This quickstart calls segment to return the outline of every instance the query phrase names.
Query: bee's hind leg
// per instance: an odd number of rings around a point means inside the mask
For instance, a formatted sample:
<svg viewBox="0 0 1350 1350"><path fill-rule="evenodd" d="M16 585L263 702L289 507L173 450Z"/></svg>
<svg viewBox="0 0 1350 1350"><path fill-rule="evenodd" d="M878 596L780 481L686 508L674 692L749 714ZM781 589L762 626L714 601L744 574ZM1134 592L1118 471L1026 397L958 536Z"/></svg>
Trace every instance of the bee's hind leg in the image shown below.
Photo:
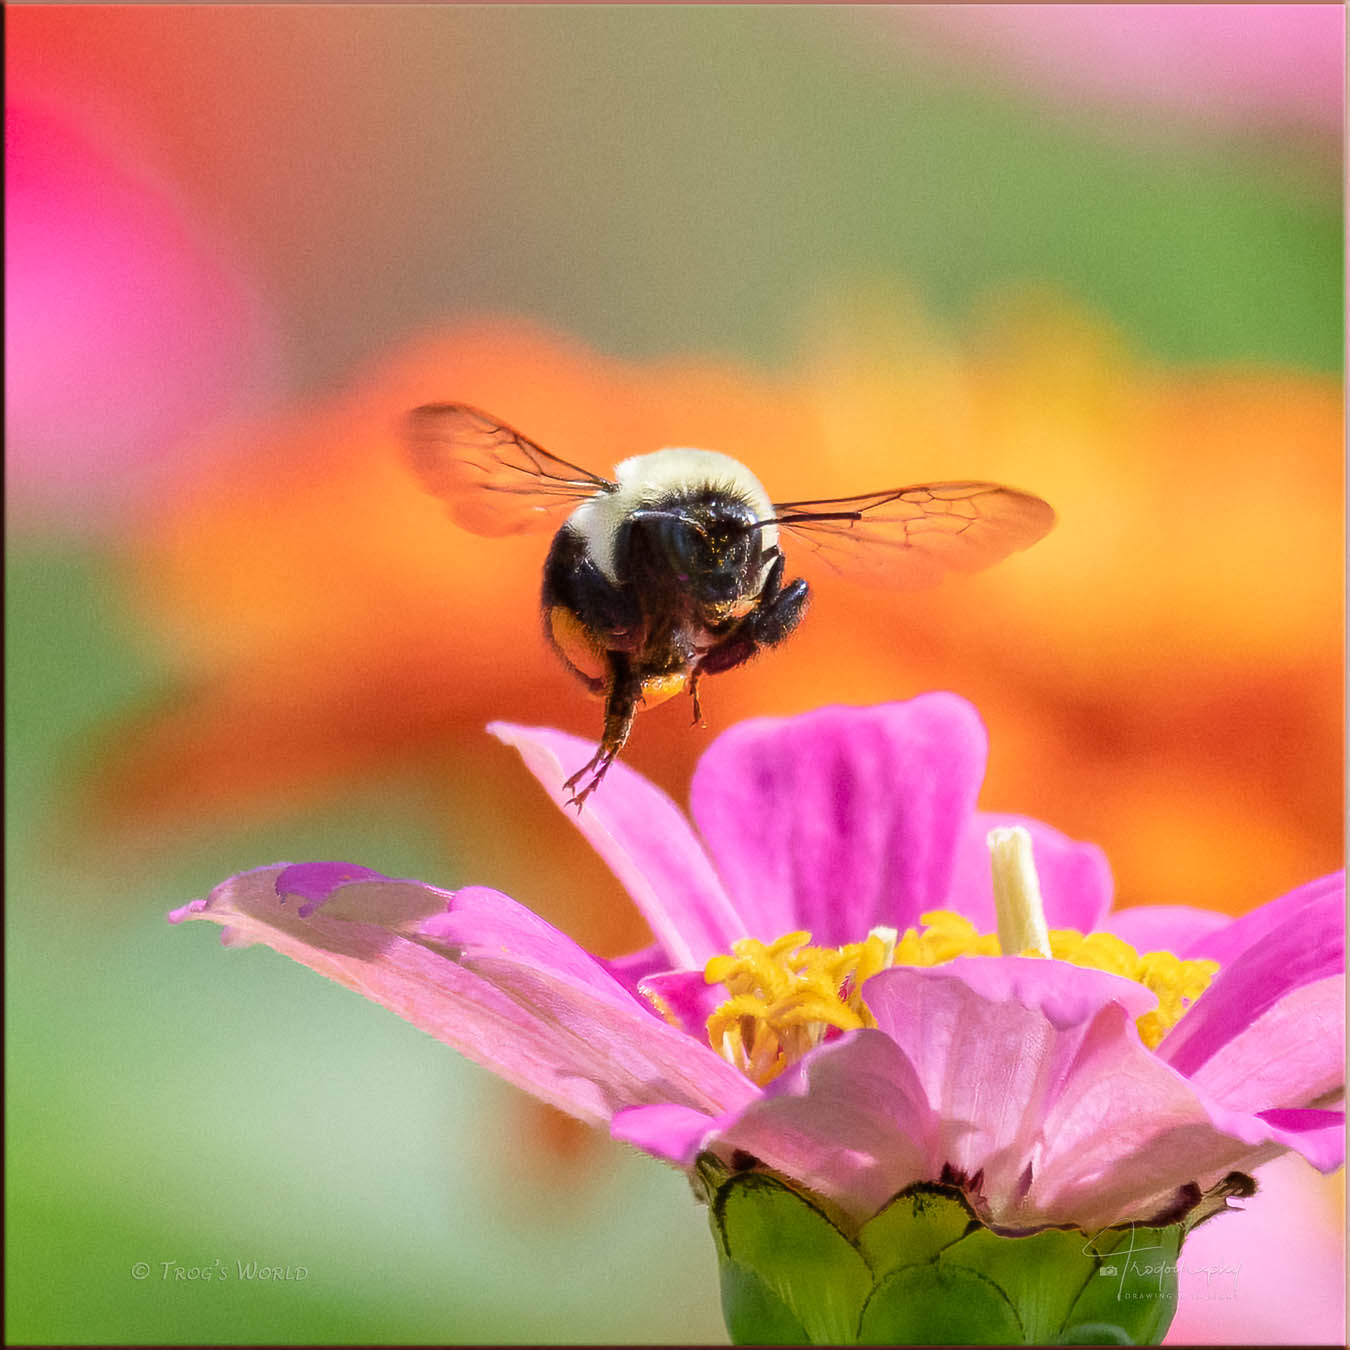
<svg viewBox="0 0 1350 1350"><path fill-rule="evenodd" d="M635 718L642 683L634 677L628 662L622 655L611 653L609 657L612 676L606 696L605 718L601 741L591 759L569 778L562 786L572 794L564 805L581 807L587 798L597 787L627 742ZM577 786L590 774L590 779L578 791Z"/></svg>

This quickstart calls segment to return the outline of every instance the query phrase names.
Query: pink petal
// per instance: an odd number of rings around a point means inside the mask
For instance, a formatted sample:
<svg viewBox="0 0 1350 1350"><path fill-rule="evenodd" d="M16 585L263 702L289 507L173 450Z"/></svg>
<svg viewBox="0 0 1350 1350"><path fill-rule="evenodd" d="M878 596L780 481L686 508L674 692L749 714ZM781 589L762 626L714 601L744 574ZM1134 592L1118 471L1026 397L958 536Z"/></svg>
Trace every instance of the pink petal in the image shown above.
<svg viewBox="0 0 1350 1350"><path fill-rule="evenodd" d="M987 835L995 827L1021 825L1032 835L1033 858L1040 883L1048 928L1072 928L1084 933L1098 928L1110 905L1113 889L1112 875L1104 853L1095 844L1075 842L1052 827L1034 819L1006 813L974 812L959 841L947 906L970 918L981 932L996 931L997 921L992 885L992 872Z"/></svg>
<svg viewBox="0 0 1350 1350"><path fill-rule="evenodd" d="M1199 1041L1217 1040L1215 1051L1189 1075L1192 1082L1214 1100L1234 1109L1267 1113L1270 1109L1304 1105L1324 1098L1343 1087L1345 1067L1345 976L1339 973L1295 987L1255 1018L1224 1039L1222 1027L1215 1025L1213 1036L1182 1043L1180 1034L1191 1017L1198 1017L1209 992L1161 1044L1158 1053L1183 1071ZM1174 1038L1181 1047L1176 1058L1168 1053Z"/></svg>
<svg viewBox="0 0 1350 1350"><path fill-rule="evenodd" d="M1133 1020L1154 1001L1142 988L1107 973L1025 958L965 958L934 969L894 968L872 978L868 1001L879 1027L820 1048L749 1108L725 1118L706 1142L720 1153L739 1148L819 1189L851 1212L862 1213L910 1180L935 1179L947 1164L977 1181L977 1195L994 1222L1013 1229L1068 1222L1089 1227L1158 1216L1183 1199L1193 1182L1211 1183L1230 1170L1250 1168L1289 1147L1324 1164L1334 1121L1324 1117L1254 1115L1214 1103L1141 1044Z"/></svg>
<svg viewBox="0 0 1350 1350"><path fill-rule="evenodd" d="M727 951L733 941L748 934L745 923L732 904L686 819L667 795L621 761L612 765L601 787L577 809L566 807L565 779L591 757L594 744L558 731L497 722L487 729L501 741L516 748L550 796L576 824L630 894L668 956L667 967L703 967L711 956Z"/></svg>
<svg viewBox="0 0 1350 1350"><path fill-rule="evenodd" d="M1217 911L1181 906L1154 905L1133 907L1108 914L1098 927L1121 938L1141 953L1164 951L1190 956L1199 954L1194 950L1213 934L1233 924L1230 916Z"/></svg>
<svg viewBox="0 0 1350 1350"><path fill-rule="evenodd" d="M654 943L638 951L616 958L596 958L614 979L632 994L637 995L639 982L646 976L669 970L670 958L660 944Z"/></svg>
<svg viewBox="0 0 1350 1350"><path fill-rule="evenodd" d="M1236 922L1229 928L1197 943L1199 947L1231 953L1208 989L1159 1047L1159 1054L1184 1075L1195 1077L1203 1065L1294 989L1344 971L1344 890L1339 877L1308 884ZM1277 1100L1256 1105L1289 1105L1298 1103Z"/></svg>
<svg viewBox="0 0 1350 1350"><path fill-rule="evenodd" d="M938 1123L911 1064L891 1039L876 1030L861 1030L821 1046L771 1084L762 1097L738 1114L726 1116L704 1142L726 1160L740 1150L830 1199L856 1218L866 1218L909 1183L938 1178L943 1163Z"/></svg>
<svg viewBox="0 0 1350 1350"><path fill-rule="evenodd" d="M632 1144L653 1156L685 1168L691 1167L701 1149L703 1140L716 1123L714 1116L683 1106L673 1105L632 1106L618 1113L610 1124L613 1138Z"/></svg>
<svg viewBox="0 0 1350 1350"><path fill-rule="evenodd" d="M935 968L893 968L874 977L867 985L867 1000L881 1030L891 1035L914 1069L929 1104L942 1122L941 1161L968 1175L984 1172L984 1193L994 1214L1011 1223L1019 1213L1028 1170L1045 1148L1042 1139L1045 1118L1059 1102L1080 1092L1081 1060L1100 1044L1140 1047L1131 1020L1156 1005L1156 998L1134 982L1107 973L1034 958L962 958Z"/></svg>
<svg viewBox="0 0 1350 1350"><path fill-rule="evenodd" d="M1197 940L1183 955L1217 960L1224 965L1230 964L1247 948L1255 946L1276 930L1303 924L1304 912L1310 907L1323 914L1329 899L1338 906L1341 916L1341 942L1344 934L1345 873L1341 871L1311 881L1245 915L1211 934Z"/></svg>
<svg viewBox="0 0 1350 1350"><path fill-rule="evenodd" d="M523 1089L590 1123L607 1123L616 1111L635 1104L671 1103L717 1113L745 1105L758 1090L710 1049L664 1023L642 1006L574 943L506 897L479 887L453 894L410 881L356 881L340 886L307 918L275 892L284 864L236 876L171 916L174 920L207 919L228 928L236 943L261 942L383 1005Z"/></svg>
<svg viewBox="0 0 1350 1350"><path fill-rule="evenodd" d="M701 1042L707 1043L707 1022L719 1003L726 999L726 990L720 985L709 985L700 970L688 971L667 971L644 977L639 983L638 993L647 1001L659 1000L654 1004L663 1015L668 1011L680 1028Z"/></svg>
<svg viewBox="0 0 1350 1350"><path fill-rule="evenodd" d="M884 924L903 929L948 899L955 847L972 811L984 770L987 736L973 707L955 695L933 692L906 702L864 708L828 707L791 718L761 718L743 722L721 735L700 760L691 788L692 813L751 936L769 941L797 928L809 930L818 944L837 945L862 939L871 927Z"/></svg>
<svg viewBox="0 0 1350 1350"><path fill-rule="evenodd" d="M1299 1153L1320 1172L1329 1173L1344 1165L1346 1120L1344 1111L1312 1108L1282 1108L1258 1112L1259 1118L1277 1129L1280 1139L1289 1148Z"/></svg>

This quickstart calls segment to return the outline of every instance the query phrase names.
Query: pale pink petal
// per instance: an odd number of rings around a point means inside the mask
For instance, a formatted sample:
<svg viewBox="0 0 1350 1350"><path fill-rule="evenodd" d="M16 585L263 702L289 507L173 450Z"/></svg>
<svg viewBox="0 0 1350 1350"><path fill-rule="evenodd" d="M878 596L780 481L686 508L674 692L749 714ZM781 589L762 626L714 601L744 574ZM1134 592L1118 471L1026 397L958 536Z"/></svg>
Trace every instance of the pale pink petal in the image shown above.
<svg viewBox="0 0 1350 1350"><path fill-rule="evenodd" d="M876 1030L861 1030L820 1047L769 1085L763 1096L739 1114L725 1117L704 1143L728 1161L735 1152L747 1154L829 1198L858 1219L872 1214L908 1183L938 1178L943 1162L939 1122L909 1061L890 1038Z"/></svg>
<svg viewBox="0 0 1350 1350"><path fill-rule="evenodd" d="M1105 855L1095 844L1077 842L1038 820L1012 814L979 811L970 818L958 843L951 885L946 905L970 919L981 932L993 932L998 927L992 885L992 872L987 837L992 828L1017 825L1026 828L1031 835L1034 863L1040 884L1048 927L1089 932L1099 927L1112 899L1113 880Z"/></svg>
<svg viewBox="0 0 1350 1350"><path fill-rule="evenodd" d="M612 765L602 785L587 798L580 809L564 806L567 795L562 783L592 756L594 744L558 731L497 722L487 729L500 740L516 749L550 796L575 823L630 894L668 956L668 967L702 967L711 956L727 951L734 940L747 935L746 924L725 893L688 821L666 794L620 760Z"/></svg>
<svg viewBox="0 0 1350 1350"><path fill-rule="evenodd" d="M1208 990L1162 1042L1159 1055L1184 1075L1196 1077L1202 1066L1294 989L1343 972L1345 930L1343 884L1340 878L1327 878L1331 885L1313 883L1275 901L1197 945L1214 944L1236 950L1219 971ZM1285 1100L1253 1102L1253 1106L1298 1104ZM1241 928L1238 943L1234 943L1233 930Z"/></svg>
<svg viewBox="0 0 1350 1350"><path fill-rule="evenodd" d="M1193 949L1211 935L1233 924L1231 916L1217 911L1181 906L1156 905L1132 907L1108 914L1097 927L1121 938L1141 953L1167 951L1177 955L1195 955Z"/></svg>
<svg viewBox="0 0 1350 1350"><path fill-rule="evenodd" d="M995 1222L1014 1229L1064 1221L1088 1227L1166 1213L1195 1181L1255 1165L1283 1148L1298 1148L1318 1164L1325 1162L1330 1123L1327 1118L1261 1116L1228 1109L1185 1080L1141 1043L1133 1021L1154 999L1134 983L1100 972L1029 958L963 958L936 968L893 968L868 981L868 1005L911 1067L939 1126L939 1161L980 1180L980 1194Z"/></svg>
<svg viewBox="0 0 1350 1350"><path fill-rule="evenodd" d="M970 1176L983 1171L983 1190L993 1213L1018 1223L1027 1176L1042 1148L1043 1122L1065 1093L1077 1093L1080 1059L1099 1043L1126 1045L1133 1018L1156 1005L1156 998L1136 983L1107 973L1034 958L962 958L935 968L893 968L874 977L867 985L867 1001L880 1029L890 1035L913 1066L930 1106L941 1121L941 1161Z"/></svg>
<svg viewBox="0 0 1350 1350"><path fill-rule="evenodd" d="M444 909L420 922L412 936L436 940L459 964L480 973L502 960L509 966L544 969L551 976L566 976L598 997L630 1009L637 1007L650 1014L651 1008L613 978L603 965L567 936L523 906L489 887L466 887L445 895ZM354 884L343 888L343 896L350 896L359 915L377 887ZM421 883L404 883L410 890ZM377 889L388 892L388 885Z"/></svg>
<svg viewBox="0 0 1350 1350"><path fill-rule="evenodd" d="M973 808L985 765L986 735L975 709L955 695L933 692L906 702L864 708L828 707L790 718L761 718L743 722L718 737L699 762L691 788L691 811L750 935L768 941L796 929L809 930L818 944L835 945L859 940L876 924L903 928L916 924L920 913L944 904L950 890L954 850Z"/></svg>
<svg viewBox="0 0 1350 1350"><path fill-rule="evenodd" d="M865 986L867 1003L880 1026L904 1045L916 1037L908 1004L898 998L900 989L915 991L914 977L932 983L959 983L995 1011L1014 1004L1040 1017L1055 1029L1065 1029L1083 1024L1109 1003L1118 1003L1133 1019L1157 1007L1156 996L1136 982L1108 972L1035 957L961 957L935 967L894 967L872 977ZM945 1059L949 1046L935 1047ZM965 1048L980 1042L964 1042Z"/></svg>
<svg viewBox="0 0 1350 1350"><path fill-rule="evenodd" d="M1070 1222L1089 1228L1166 1211L1189 1184L1204 1189L1233 1171L1247 1172L1287 1150L1296 1150L1321 1170L1332 1170L1343 1156L1344 1116L1338 1112L1286 1120L1225 1110L1179 1079L1169 1085L1157 1071L1167 1068L1155 1057L1148 1063L1122 1055L1117 1047L1113 1055L1082 1074L1073 1096L1064 1098L1064 1110L1048 1114L1044 1129L1052 1145L1024 1201L1024 1211L1049 1222Z"/></svg>
<svg viewBox="0 0 1350 1350"><path fill-rule="evenodd" d="M716 1113L746 1105L758 1090L721 1058L642 1007L577 946L507 898L481 888L454 894L408 881L357 881L338 886L307 918L277 893L276 884L288 869L281 865L242 874L171 916L175 920L206 919L228 928L236 945L259 941L381 1004L516 1085L587 1122L606 1124L616 1111L635 1104L671 1103ZM366 921L373 914L393 919L394 926Z"/></svg>

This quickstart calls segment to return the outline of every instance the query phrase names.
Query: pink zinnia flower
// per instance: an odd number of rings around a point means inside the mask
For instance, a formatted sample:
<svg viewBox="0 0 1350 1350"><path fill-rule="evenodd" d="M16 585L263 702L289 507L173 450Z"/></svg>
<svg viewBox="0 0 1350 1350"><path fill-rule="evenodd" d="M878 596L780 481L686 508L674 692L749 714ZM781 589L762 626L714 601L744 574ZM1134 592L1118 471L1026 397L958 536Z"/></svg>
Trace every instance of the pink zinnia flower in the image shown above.
<svg viewBox="0 0 1350 1350"><path fill-rule="evenodd" d="M976 811L987 740L974 708L952 694L931 694L903 703L745 722L722 735L703 756L691 786L691 823L665 794L621 763L579 813L578 826L627 888L657 937L649 950L603 962L505 895L477 885L452 892L343 863L278 864L239 875L170 916L221 923L228 945L262 942L377 1001L534 1095L686 1169L706 1150L737 1167L758 1159L861 1222L911 1182L956 1179L985 1223L1010 1232L1063 1223L1086 1229L1132 1220L1174 1223L1222 1178L1294 1149L1323 1171L1342 1163L1344 1050L1343 876L1314 881L1239 919L1177 907L1109 911L1112 881L1103 854L1034 821ZM496 724L495 735L516 747L554 800L592 746L558 731Z"/></svg>

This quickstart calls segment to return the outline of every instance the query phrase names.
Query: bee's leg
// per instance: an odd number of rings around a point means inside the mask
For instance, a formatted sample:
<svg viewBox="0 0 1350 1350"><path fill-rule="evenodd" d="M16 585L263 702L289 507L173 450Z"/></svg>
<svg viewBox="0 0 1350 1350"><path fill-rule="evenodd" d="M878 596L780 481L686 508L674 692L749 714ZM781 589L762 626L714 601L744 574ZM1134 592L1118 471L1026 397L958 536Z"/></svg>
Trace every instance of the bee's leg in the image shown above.
<svg viewBox="0 0 1350 1350"><path fill-rule="evenodd" d="M606 698L605 718L601 741L593 757L562 785L573 793L565 804L581 807L585 800L597 787L627 742L636 714L642 682L635 677L628 659L622 653L609 653L608 658L611 669L611 677ZM577 791L577 786L589 773L591 780Z"/></svg>
<svg viewBox="0 0 1350 1350"><path fill-rule="evenodd" d="M799 578L782 587L783 560L781 555L775 564L756 608L719 642L705 653L699 664L699 673L714 674L724 672L745 663L763 649L777 645L791 635L805 614L809 593L806 581Z"/></svg>
<svg viewBox="0 0 1350 1350"><path fill-rule="evenodd" d="M693 726L702 726L706 725L703 720L699 690L699 684L702 673L702 667L696 667L691 674L688 683L688 689L692 699L693 707Z"/></svg>

